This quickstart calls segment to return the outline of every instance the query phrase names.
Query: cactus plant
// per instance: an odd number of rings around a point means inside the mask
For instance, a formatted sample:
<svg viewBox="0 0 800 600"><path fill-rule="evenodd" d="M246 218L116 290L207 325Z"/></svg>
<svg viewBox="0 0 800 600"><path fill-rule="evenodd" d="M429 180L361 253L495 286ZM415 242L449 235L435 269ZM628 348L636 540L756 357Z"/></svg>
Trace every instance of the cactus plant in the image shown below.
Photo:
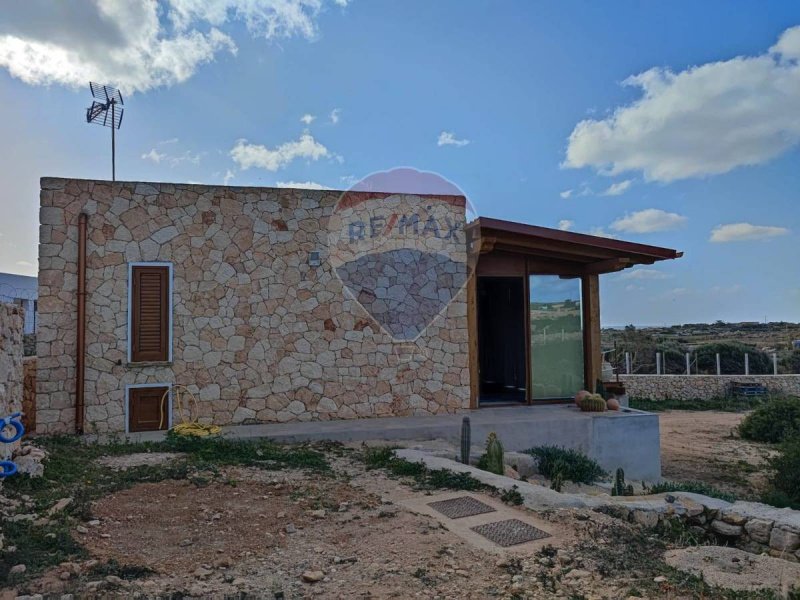
<svg viewBox="0 0 800 600"><path fill-rule="evenodd" d="M486 470L499 475L504 475L504 452L503 447L495 432L491 432L487 439L485 458Z"/></svg>
<svg viewBox="0 0 800 600"><path fill-rule="evenodd" d="M462 464L469 465L470 463L471 429L470 418L465 416L462 421L461 438L461 460Z"/></svg>
<svg viewBox="0 0 800 600"><path fill-rule="evenodd" d="M602 412L606 410L606 402L600 394L592 394L591 395L583 399L580 404L581 410L585 412Z"/></svg>
<svg viewBox="0 0 800 600"><path fill-rule="evenodd" d="M615 473L614 480L611 492L611 496L630 496L634 495L633 485L629 484L626 485L624 472L622 468L618 468Z"/></svg>

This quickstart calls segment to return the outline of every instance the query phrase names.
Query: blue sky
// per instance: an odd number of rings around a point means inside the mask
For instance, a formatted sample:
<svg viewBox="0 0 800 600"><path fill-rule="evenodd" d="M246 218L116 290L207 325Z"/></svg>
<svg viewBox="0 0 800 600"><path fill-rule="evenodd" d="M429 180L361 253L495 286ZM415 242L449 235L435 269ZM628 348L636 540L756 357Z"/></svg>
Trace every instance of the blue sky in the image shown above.
<svg viewBox="0 0 800 600"><path fill-rule="evenodd" d="M373 172L406 165L441 174L463 189L480 214L683 249L684 259L602 278L604 324L665 324L717 320L800 320L800 269L797 235L800 230L800 25L800 5L793 2L554 3L453 1L417 2L295 0L286 4L272 0L150 1L122 5L86 0L62 5L60 15L44 0L9 7L0 28L0 133L3 218L0 222L0 271L35 274L39 176L109 178L109 130L83 123L83 112L90 100L86 78L103 79L124 89L126 114L118 140L118 179L268 185L300 181L340 189Z"/></svg>

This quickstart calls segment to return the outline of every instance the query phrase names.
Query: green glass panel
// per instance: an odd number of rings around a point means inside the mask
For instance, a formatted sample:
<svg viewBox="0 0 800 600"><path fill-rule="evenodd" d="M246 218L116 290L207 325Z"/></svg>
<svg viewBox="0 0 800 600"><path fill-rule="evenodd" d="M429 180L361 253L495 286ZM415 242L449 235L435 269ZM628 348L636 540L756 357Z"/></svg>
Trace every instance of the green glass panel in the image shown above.
<svg viewBox="0 0 800 600"><path fill-rule="evenodd" d="M569 398L584 387L583 333L580 279L561 279L557 276L547 275L531 275L529 283L530 291L531 370L532 396L534 400Z"/></svg>

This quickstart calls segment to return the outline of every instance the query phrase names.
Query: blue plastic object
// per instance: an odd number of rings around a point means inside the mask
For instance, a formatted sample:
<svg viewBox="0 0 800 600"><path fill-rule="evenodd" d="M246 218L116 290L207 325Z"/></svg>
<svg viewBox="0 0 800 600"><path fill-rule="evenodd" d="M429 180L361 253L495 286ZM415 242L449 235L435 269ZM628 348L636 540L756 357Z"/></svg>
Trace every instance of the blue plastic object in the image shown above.
<svg viewBox="0 0 800 600"><path fill-rule="evenodd" d="M4 478L16 474L17 470L17 466L11 461L0 461L0 478Z"/></svg>
<svg viewBox="0 0 800 600"><path fill-rule="evenodd" d="M20 420L21 416L21 412L17 412L1 419L0 420L0 442L8 444L8 443L12 443L20 439L24 433L24 427ZM9 426L13 428L14 432L11 437L6 437L5 432L5 428Z"/></svg>

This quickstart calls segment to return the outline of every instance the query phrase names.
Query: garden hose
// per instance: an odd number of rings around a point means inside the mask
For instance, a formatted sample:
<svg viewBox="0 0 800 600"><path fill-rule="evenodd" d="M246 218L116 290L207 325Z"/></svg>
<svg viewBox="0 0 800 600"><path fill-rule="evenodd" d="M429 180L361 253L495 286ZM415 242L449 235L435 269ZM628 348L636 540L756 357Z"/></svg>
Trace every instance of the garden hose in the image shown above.
<svg viewBox="0 0 800 600"><path fill-rule="evenodd" d="M172 392L174 402L181 422L169 429L176 434L200 437L219 434L222 430L219 426L211 424L202 424L197 420L198 408L198 404L197 400L190 390L183 386L176 385L166 391L162 397L160 404L160 414L159 429L163 428L164 420L164 408L168 395ZM183 409L184 399L187 394L190 400L194 405L194 412L195 416L192 420L192 408L189 401L186 402L189 416L187 420Z"/></svg>
<svg viewBox="0 0 800 600"><path fill-rule="evenodd" d="M21 416L21 412L17 412L1 419L0 420L0 442L2 443L9 444L15 442L21 438L24 433L24 427L20 420ZM14 432L9 438L5 434L5 428L10 427L14 428Z"/></svg>
<svg viewBox="0 0 800 600"><path fill-rule="evenodd" d="M17 467L15 463L11 461L0 461L0 478L4 478L13 475L17 472Z"/></svg>

